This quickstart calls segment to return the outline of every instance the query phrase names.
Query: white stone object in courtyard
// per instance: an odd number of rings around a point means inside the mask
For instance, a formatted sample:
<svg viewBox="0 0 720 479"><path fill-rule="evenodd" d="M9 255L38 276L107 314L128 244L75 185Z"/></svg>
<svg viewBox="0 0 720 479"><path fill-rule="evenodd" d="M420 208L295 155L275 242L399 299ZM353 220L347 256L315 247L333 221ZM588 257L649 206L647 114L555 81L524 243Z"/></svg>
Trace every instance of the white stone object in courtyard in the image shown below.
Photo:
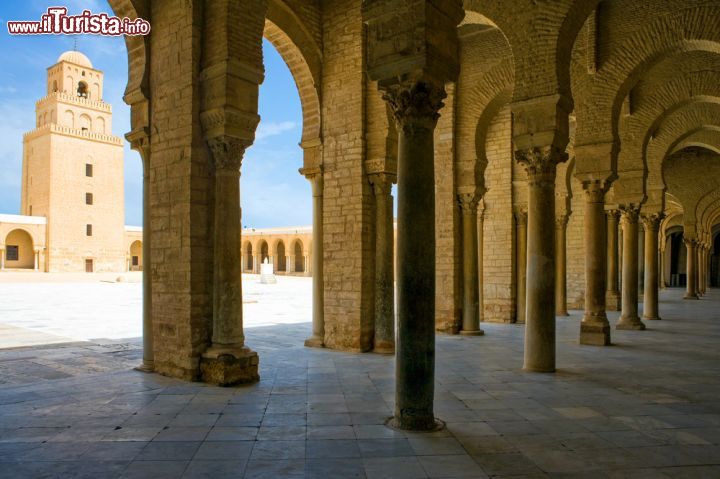
<svg viewBox="0 0 720 479"><path fill-rule="evenodd" d="M277 282L276 278L274 274L273 264L268 261L268 258L265 258L264 262L261 265L261 271L260 282L264 284L274 284Z"/></svg>

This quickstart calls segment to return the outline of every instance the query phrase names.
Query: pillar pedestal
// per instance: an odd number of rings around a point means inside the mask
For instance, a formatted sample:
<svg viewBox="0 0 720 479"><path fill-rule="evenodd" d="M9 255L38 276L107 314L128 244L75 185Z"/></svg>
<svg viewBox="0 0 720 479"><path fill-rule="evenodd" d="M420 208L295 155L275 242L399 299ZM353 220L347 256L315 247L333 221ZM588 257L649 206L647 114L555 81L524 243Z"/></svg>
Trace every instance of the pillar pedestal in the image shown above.
<svg viewBox="0 0 720 479"><path fill-rule="evenodd" d="M684 242L687 250L687 264L686 268L687 276L687 287L684 299L689 300L699 300L697 288L697 250L698 242L696 238L684 238Z"/></svg>
<svg viewBox="0 0 720 479"><path fill-rule="evenodd" d="M622 313L615 328L621 330L644 330L645 326L638 316L638 222L639 210L635 206L622 209L623 248L622 265Z"/></svg>
<svg viewBox="0 0 720 479"><path fill-rule="evenodd" d="M375 321L374 352L391 355L395 350L395 325L393 251L394 246L393 209L393 200L391 194L391 189L395 176L388 173L374 173L368 176L373 188L376 206L375 243Z"/></svg>
<svg viewBox="0 0 720 479"><path fill-rule="evenodd" d="M585 229L584 233L585 249L585 312L580 329L580 344L600 346L606 346L611 344L610 328L605 309L606 289L606 267L605 262L607 258L606 237L606 222L604 208L604 198L607 187L607 182L600 180L582 182L586 198L585 207Z"/></svg>
<svg viewBox="0 0 720 479"><path fill-rule="evenodd" d="M208 140L215 168L215 179L213 285L213 320L212 345L202 356L200 362L201 377L204 382L224 386L258 381L258 355L244 345L242 309L241 252L241 221L239 184L241 160L248 142L232 137L222 136Z"/></svg>
<svg viewBox="0 0 720 479"><path fill-rule="evenodd" d="M514 214L516 225L516 308L515 323L525 323L526 319L526 296L527 274L527 211L519 210Z"/></svg>
<svg viewBox="0 0 720 479"><path fill-rule="evenodd" d="M567 308L566 266L566 231L568 220L568 215L561 215L556 218L555 227L555 238L556 242L555 253L555 274L556 316L569 316Z"/></svg>
<svg viewBox="0 0 720 479"><path fill-rule="evenodd" d="M515 151L515 159L524 166L528 175L527 259L525 346L523 370L533 372L555 372L555 325L555 230L552 226L555 220L555 195L556 163L565 160L567 155L553 146L527 148Z"/></svg>
<svg viewBox="0 0 720 479"><path fill-rule="evenodd" d="M619 210L608 210L606 213L607 226L606 230L607 238L607 272L606 276L607 284L607 290L605 294L606 310L611 311L621 311L621 296L619 288L618 266L619 262L618 253L618 228Z"/></svg>
<svg viewBox="0 0 720 479"><path fill-rule="evenodd" d="M312 184L313 205L312 261L313 305L312 336L304 341L304 346L309 347L324 347L324 300L323 277L323 177L321 168L310 170L304 169L300 170Z"/></svg>
<svg viewBox="0 0 720 479"><path fill-rule="evenodd" d="M434 131L445 94L444 86L428 81L408 81L384 86L384 97L392 109L398 129L398 159L397 276L397 315L395 413L391 423L400 429L429 431L436 429L434 410L435 331L435 184L434 161Z"/></svg>
<svg viewBox="0 0 720 479"><path fill-rule="evenodd" d="M658 235L660 222L662 218L662 214L651 214L649 215L643 215L642 219L645 231L644 238L645 243L644 252L644 295L643 320L660 320L659 311L659 303L658 296L659 292L658 271L659 266L658 253Z"/></svg>
<svg viewBox="0 0 720 479"><path fill-rule="evenodd" d="M478 255L477 220L478 198L475 193L460 193L458 199L462 213L463 261L463 307L462 328L459 334L473 336L479 336L484 334L479 322Z"/></svg>

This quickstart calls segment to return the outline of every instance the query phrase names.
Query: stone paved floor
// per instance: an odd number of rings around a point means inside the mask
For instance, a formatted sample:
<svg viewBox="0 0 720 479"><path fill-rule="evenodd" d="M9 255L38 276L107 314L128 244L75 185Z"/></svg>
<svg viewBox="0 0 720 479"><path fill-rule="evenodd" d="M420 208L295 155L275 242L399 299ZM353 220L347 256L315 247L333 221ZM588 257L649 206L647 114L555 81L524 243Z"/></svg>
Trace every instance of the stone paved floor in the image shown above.
<svg viewBox="0 0 720 479"><path fill-rule="evenodd" d="M247 331L248 344L261 353L261 383L241 388L214 388L129 370L140 358L138 343L76 343L0 351L0 478L68 477L213 478L233 477L262 478L307 477L340 478L508 477L519 478L720 478L720 292L714 291L699 302L682 302L680 290L662 292L662 321L649 323L647 331L613 331L614 347L601 348L576 345L580 312L558 320L558 372L552 375L522 373L522 326L484 324L485 337L437 336L436 415L448 423L445 430L431 434L401 433L382 425L393 405L393 357L370 354L352 354L303 348L300 344L310 331L308 323L252 328Z"/></svg>

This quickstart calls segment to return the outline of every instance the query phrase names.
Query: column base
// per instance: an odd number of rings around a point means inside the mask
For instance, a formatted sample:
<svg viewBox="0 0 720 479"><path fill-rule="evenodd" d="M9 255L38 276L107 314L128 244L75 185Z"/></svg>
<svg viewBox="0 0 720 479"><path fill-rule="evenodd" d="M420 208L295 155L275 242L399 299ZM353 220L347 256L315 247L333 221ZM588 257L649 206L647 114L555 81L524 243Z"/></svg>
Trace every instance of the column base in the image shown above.
<svg viewBox="0 0 720 479"><path fill-rule="evenodd" d="M645 330L646 328L645 324L637 317L631 318L625 318L621 317L615 327L618 330Z"/></svg>
<svg viewBox="0 0 720 479"><path fill-rule="evenodd" d="M699 300L699 297L696 295L688 295L686 294L683 298L683 299L688 300Z"/></svg>
<svg viewBox="0 0 720 479"><path fill-rule="evenodd" d="M396 416L391 417L386 421L385 425L393 429L400 430L404 430L420 432L432 432L439 431L445 428L445 422L431 416L427 417L413 416L408 415L402 416Z"/></svg>
<svg viewBox="0 0 720 479"><path fill-rule="evenodd" d="M619 292L607 291L606 294L606 311L621 311L621 296Z"/></svg>
<svg viewBox="0 0 720 479"><path fill-rule="evenodd" d="M259 359L258 354L246 347L240 348L225 348L213 346L204 353L201 359L200 365L201 373L201 380L204 382L221 386L228 386L255 382L259 381L258 369Z"/></svg>
<svg viewBox="0 0 720 479"><path fill-rule="evenodd" d="M570 316L567 310L562 310L564 311L556 311L556 316L558 316L565 317Z"/></svg>
<svg viewBox="0 0 720 479"><path fill-rule="evenodd" d="M476 330L463 330L459 331L459 334L463 335L472 336L480 336L484 335L484 331L480 328Z"/></svg>
<svg viewBox="0 0 720 479"><path fill-rule="evenodd" d="M580 331L579 343L583 345L607 346L611 345L611 338L610 327L607 322L593 322L582 320Z"/></svg>
<svg viewBox="0 0 720 479"><path fill-rule="evenodd" d="M146 361L144 360L141 364L135 367L134 370L145 373L150 373L154 372L154 361Z"/></svg>
<svg viewBox="0 0 720 479"><path fill-rule="evenodd" d="M643 320L657 321L662 319L658 316L652 317L648 317L643 315L642 320L645 321Z"/></svg>
<svg viewBox="0 0 720 479"><path fill-rule="evenodd" d="M325 347L324 343L324 339L318 336L314 335L304 341L304 346L307 347L323 348Z"/></svg>
<svg viewBox="0 0 720 479"><path fill-rule="evenodd" d="M395 343L388 341L379 341L374 344L373 352L380 354L395 354Z"/></svg>
<svg viewBox="0 0 720 479"><path fill-rule="evenodd" d="M541 373L553 373L557 370L553 367L531 366L523 366L522 371L526 372Z"/></svg>

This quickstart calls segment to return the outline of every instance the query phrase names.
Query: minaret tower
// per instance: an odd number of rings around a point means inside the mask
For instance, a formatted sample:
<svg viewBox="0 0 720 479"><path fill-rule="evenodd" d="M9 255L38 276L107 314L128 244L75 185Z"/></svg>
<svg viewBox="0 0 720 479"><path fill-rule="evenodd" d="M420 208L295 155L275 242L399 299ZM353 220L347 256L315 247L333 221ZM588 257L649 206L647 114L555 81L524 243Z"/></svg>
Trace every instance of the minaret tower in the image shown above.
<svg viewBox="0 0 720 479"><path fill-rule="evenodd" d="M124 241L124 195L123 144L122 139L111 134L112 106L103 101L103 73L93 68L89 58L77 51L68 51L59 56L57 63L47 69L47 95L36 102L36 128L24 135L21 214L47 217L47 271L123 271L125 264Z"/></svg>

